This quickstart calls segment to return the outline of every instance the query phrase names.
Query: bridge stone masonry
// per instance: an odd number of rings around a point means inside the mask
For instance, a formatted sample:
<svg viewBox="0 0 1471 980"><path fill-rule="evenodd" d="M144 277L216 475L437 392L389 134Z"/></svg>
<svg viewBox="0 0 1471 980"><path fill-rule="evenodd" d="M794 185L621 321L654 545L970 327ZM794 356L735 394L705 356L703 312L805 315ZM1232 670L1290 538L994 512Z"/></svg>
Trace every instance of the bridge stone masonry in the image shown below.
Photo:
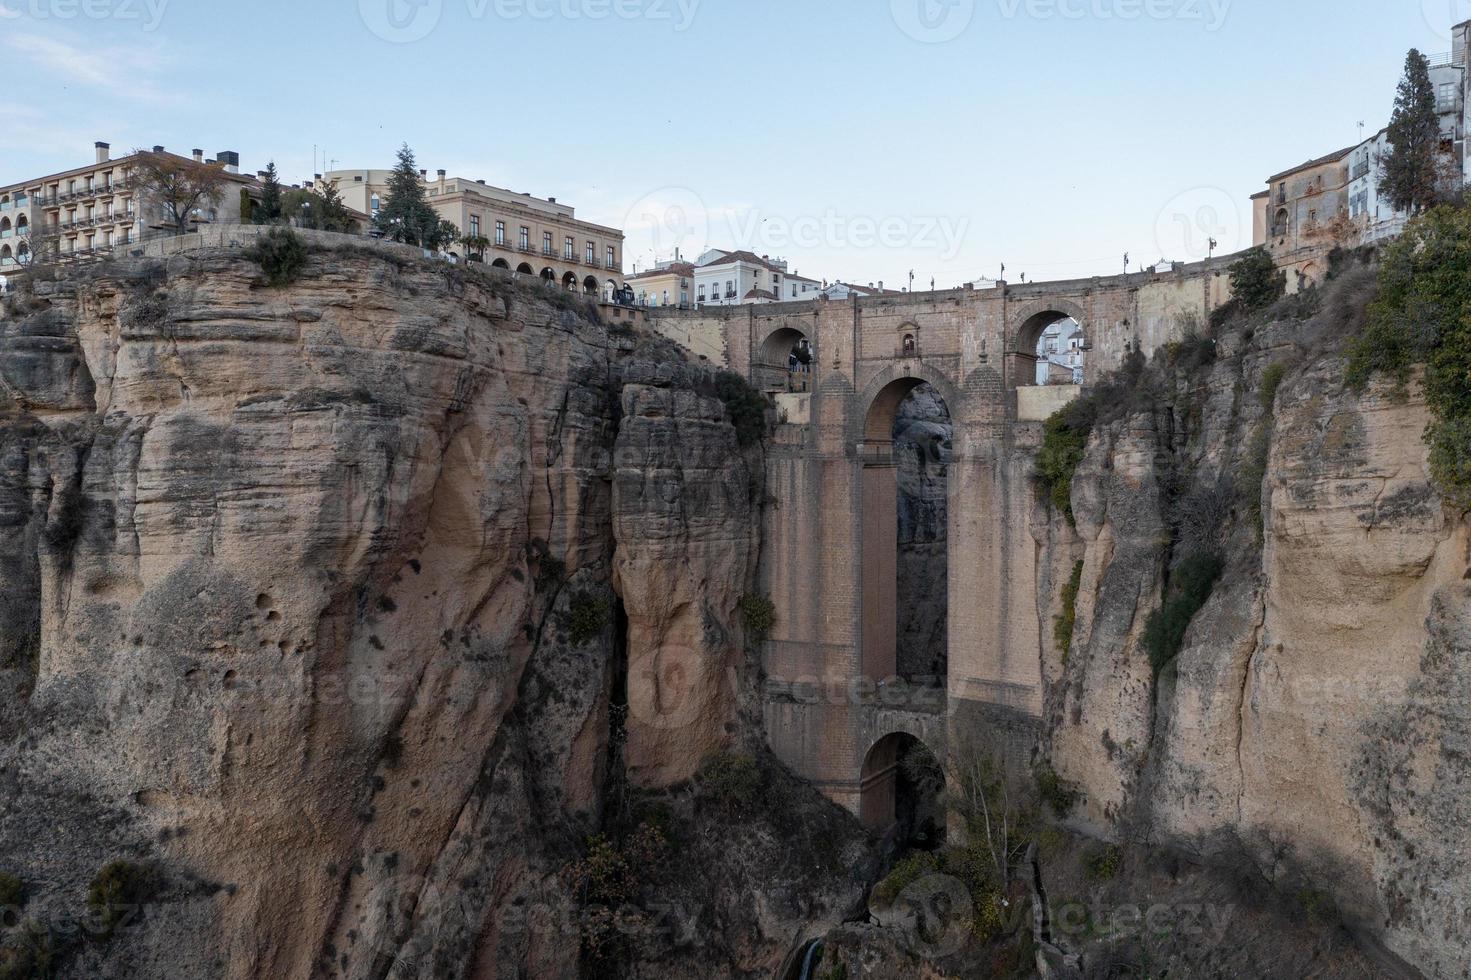
<svg viewBox="0 0 1471 980"><path fill-rule="evenodd" d="M784 762L877 830L893 821L898 738L919 740L943 763L947 745L976 743L1020 764L1031 762L1043 712L1042 644L1049 643L1058 569L1044 567L1047 514L1034 489L1033 472L1044 420L1137 349L1149 352L1209 323L1210 314L1230 298L1228 267L1234 255L1158 273L802 303L651 311L650 326L710 360L736 371L775 398L781 419L768 455L761 586L776 605L776 625L765 647L764 722L771 747ZM948 615L946 677L933 679L899 678L896 661L898 475L892 444L895 415L907 395L926 382L942 399L953 427L946 477ZM1082 326L1088 347L1083 387L1036 387L1036 351L1043 329L1069 315ZM814 354L806 372L789 375L789 354L804 339Z"/></svg>

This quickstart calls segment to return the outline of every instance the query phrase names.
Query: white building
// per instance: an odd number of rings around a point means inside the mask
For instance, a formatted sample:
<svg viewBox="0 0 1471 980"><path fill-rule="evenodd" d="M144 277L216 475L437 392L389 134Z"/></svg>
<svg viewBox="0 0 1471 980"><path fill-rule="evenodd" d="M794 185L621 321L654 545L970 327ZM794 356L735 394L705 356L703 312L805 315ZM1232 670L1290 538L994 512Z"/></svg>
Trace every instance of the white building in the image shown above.
<svg viewBox="0 0 1471 980"><path fill-rule="evenodd" d="M785 260L762 256L743 250L731 252L712 250L702 255L695 269L695 302L697 306L745 305L797 301L816 298L821 289L818 282L788 271L788 264Z"/></svg>
<svg viewBox="0 0 1471 980"><path fill-rule="evenodd" d="M837 281L826 287L821 291L823 296L831 300L847 300L854 296L865 297L887 295L898 295L900 291L885 288L883 281L879 281L876 285L872 283L864 286Z"/></svg>
<svg viewBox="0 0 1471 980"><path fill-rule="evenodd" d="M1082 385L1084 370L1084 335L1081 327L1075 320L1068 318L1052 324L1042 333L1037 350L1036 385L1060 384Z"/></svg>

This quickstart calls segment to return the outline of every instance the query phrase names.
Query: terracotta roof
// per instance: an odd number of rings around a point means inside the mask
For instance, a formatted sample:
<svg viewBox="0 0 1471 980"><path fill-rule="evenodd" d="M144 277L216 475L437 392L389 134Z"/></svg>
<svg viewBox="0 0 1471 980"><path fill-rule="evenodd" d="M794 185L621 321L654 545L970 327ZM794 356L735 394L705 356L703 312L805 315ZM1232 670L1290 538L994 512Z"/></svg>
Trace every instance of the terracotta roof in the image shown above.
<svg viewBox="0 0 1471 980"><path fill-rule="evenodd" d="M674 263L663 269L647 270L627 277L627 281L664 276L672 276L693 277L695 270L694 264L686 263Z"/></svg>
<svg viewBox="0 0 1471 980"><path fill-rule="evenodd" d="M777 298L775 294L768 290L762 289L752 289L745 295L744 299L767 299L776 300Z"/></svg>
<svg viewBox="0 0 1471 980"><path fill-rule="evenodd" d="M861 292L867 295L900 295L902 291L890 289L881 289L877 287L852 284L839 281L834 283L828 288L843 287L856 292Z"/></svg>
<svg viewBox="0 0 1471 980"><path fill-rule="evenodd" d="M1282 178L1307 169L1341 160L1358 148L1359 144L1355 144L1338 151L1309 161L1267 178L1267 183L1272 183Z"/></svg>
<svg viewBox="0 0 1471 980"><path fill-rule="evenodd" d="M713 268L742 262L771 270L780 273L785 274L784 270L769 261L746 250L738 250L721 258L715 259L700 268Z"/></svg>

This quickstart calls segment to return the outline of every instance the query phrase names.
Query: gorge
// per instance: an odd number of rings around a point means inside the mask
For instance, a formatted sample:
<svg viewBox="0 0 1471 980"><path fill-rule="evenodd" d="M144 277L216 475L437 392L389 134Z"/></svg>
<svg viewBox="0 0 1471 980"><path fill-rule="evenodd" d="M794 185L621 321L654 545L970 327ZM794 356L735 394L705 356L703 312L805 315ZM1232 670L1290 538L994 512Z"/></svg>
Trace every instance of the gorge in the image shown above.
<svg viewBox="0 0 1471 980"><path fill-rule="evenodd" d="M1466 702L1471 690L1471 536L1430 482L1420 389L1346 387L1344 349L1375 289L1371 259L1347 256L1326 286L1252 315L1230 311L1220 262L1178 279L1121 282L1059 303L1036 291L774 309L707 345L706 322L638 317L536 284L330 235L309 235L305 269L272 287L249 240L37 274L0 317L0 880L7 913L0 977L780 977L1117 976L1465 976L1471 965ZM1016 389L1018 327L1053 309L1119 329L1097 339L1099 366L1069 408ZM812 340L811 388L796 398L764 341ZM1000 862L972 818L1003 788L1010 838ZM1058 508L1036 479L1061 433L1075 448ZM936 814L926 848L890 830L904 805ZM874 616L871 547L889 548L888 616ZM1169 645L1151 615L1202 591ZM945 769L938 787L901 764L917 744ZM892 766L864 771L871 749L898 735ZM859 694L815 692L829 676L865 678ZM902 781L927 789L907 803L872 791ZM871 348L864 324L882 323L885 348ZM873 706L895 676L901 703Z"/></svg>

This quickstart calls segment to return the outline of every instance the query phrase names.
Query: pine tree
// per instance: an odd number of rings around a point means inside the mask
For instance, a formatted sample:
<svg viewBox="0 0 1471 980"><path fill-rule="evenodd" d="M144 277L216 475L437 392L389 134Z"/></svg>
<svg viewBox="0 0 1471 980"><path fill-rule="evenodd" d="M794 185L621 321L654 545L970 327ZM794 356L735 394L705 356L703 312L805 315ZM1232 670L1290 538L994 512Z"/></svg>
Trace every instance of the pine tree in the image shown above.
<svg viewBox="0 0 1471 980"><path fill-rule="evenodd" d="M413 151L404 143L398 152L398 161L387 181L387 200L381 208L375 221L375 227L385 236L394 241L409 243L432 249L446 243L445 232L438 214L429 203L418 171Z"/></svg>
<svg viewBox="0 0 1471 980"><path fill-rule="evenodd" d="M1434 90L1430 79L1428 58L1413 48L1407 58L1404 75L1400 82L1388 134L1391 150L1380 159L1382 171L1377 190L1398 210L1416 215L1441 197L1450 161L1441 148L1440 125Z"/></svg>
<svg viewBox="0 0 1471 980"><path fill-rule="evenodd" d="M269 161L264 173L260 203L253 211L257 224L273 224L279 221L283 215L282 200L282 190L277 170L273 161Z"/></svg>

